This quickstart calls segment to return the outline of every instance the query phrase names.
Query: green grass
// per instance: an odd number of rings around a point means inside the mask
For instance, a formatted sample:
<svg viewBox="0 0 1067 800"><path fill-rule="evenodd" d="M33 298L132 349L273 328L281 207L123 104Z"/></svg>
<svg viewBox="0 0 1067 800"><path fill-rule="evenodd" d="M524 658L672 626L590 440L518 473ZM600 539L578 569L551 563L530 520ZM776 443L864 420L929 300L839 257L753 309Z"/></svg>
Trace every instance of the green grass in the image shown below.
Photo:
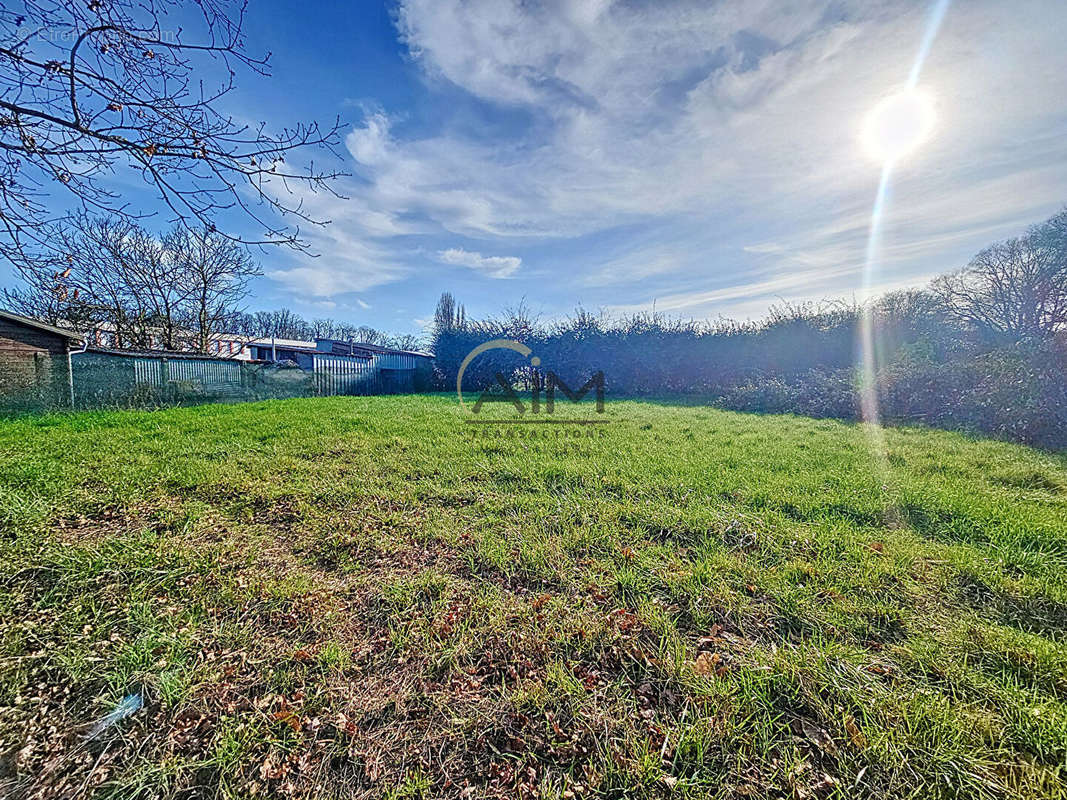
<svg viewBox="0 0 1067 800"><path fill-rule="evenodd" d="M635 402L610 402L604 427L469 426L451 398L393 397L313 399L179 409L22 418L0 424L0 795L135 797L887 797L1063 797L1067 792L1067 458L1011 445L929 430L887 430L885 455L875 456L869 429L830 421ZM145 707L88 741L90 725L135 692Z"/></svg>

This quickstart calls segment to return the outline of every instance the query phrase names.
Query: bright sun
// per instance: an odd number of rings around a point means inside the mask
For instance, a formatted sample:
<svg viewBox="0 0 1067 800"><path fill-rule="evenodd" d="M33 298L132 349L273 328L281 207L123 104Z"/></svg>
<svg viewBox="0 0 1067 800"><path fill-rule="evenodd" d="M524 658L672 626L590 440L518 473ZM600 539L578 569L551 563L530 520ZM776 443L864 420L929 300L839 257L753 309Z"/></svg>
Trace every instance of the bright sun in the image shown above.
<svg viewBox="0 0 1067 800"><path fill-rule="evenodd" d="M864 149L871 158L883 163L897 161L912 152L928 138L934 128L935 116L933 99L929 93L921 89L909 88L884 98L869 112L863 123L862 140Z"/></svg>

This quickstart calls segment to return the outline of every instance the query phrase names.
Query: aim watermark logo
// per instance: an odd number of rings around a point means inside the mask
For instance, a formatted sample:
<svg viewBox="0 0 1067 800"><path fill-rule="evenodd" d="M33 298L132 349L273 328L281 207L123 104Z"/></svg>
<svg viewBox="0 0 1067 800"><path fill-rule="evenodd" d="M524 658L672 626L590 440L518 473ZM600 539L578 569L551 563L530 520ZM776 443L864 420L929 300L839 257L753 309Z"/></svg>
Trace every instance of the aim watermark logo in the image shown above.
<svg viewBox="0 0 1067 800"><path fill-rule="evenodd" d="M472 415L465 422L474 425L564 425L595 426L609 424L610 420L601 418L555 417L557 391L573 403L577 404L592 391L595 402L595 412L599 415L605 413L605 374L598 370L578 389L572 389L551 369L541 369L541 361L526 344L510 339L495 339L475 347L462 361L457 374L456 391L461 407ZM489 388L484 389L473 406L468 406L464 398L462 386L464 376L470 364L483 353L498 349L512 350L527 359L532 368L528 382L530 391L527 404L516 390L513 377L497 371L494 376L496 385L490 388L501 390L495 393ZM509 403L518 415L507 418L479 417L486 403L503 403Z"/></svg>

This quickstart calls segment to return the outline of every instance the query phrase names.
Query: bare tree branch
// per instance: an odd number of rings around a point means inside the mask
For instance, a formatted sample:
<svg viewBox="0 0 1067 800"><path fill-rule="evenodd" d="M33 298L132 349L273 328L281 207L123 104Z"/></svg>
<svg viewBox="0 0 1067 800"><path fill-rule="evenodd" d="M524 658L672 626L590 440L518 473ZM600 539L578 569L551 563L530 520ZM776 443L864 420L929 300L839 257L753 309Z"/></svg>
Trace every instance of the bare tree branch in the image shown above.
<svg viewBox="0 0 1067 800"><path fill-rule="evenodd" d="M56 230L83 212L142 219L108 183L121 167L133 167L155 194L171 223L190 230L208 230L242 244L283 244L304 249L299 224L326 224L308 214L287 184L294 181L307 190L334 192L331 181L343 173L320 169L303 154L318 151L336 155L341 123L324 128L303 122L270 135L263 126L237 122L221 106L233 88L238 69L254 75L269 75L269 55L260 58L246 52L242 33L245 5L225 0L96 0L74 3L55 0L23 0L0 6L0 255L20 267L41 259L62 263L68 256L56 247ZM222 224L221 214L238 209L258 230L250 236ZM178 16L197 23L191 34L165 25Z"/></svg>
<svg viewBox="0 0 1067 800"><path fill-rule="evenodd" d="M965 323L995 335L1017 338L1050 336L1067 328L1067 209L1043 223L1033 227L1024 235L995 244L978 253L964 269L939 277L932 282L932 288L956 317Z"/></svg>

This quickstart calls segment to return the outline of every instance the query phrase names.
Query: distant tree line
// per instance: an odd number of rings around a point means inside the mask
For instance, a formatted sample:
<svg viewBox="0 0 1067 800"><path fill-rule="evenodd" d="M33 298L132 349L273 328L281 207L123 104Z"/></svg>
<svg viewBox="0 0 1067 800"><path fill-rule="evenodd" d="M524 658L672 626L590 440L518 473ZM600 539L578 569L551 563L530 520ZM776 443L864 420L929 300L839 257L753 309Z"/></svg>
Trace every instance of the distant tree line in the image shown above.
<svg viewBox="0 0 1067 800"><path fill-rule="evenodd" d="M3 291L4 305L14 311L81 332L100 327L108 329L118 348L207 351L213 337L228 330L234 316L234 310L247 294L250 281L263 273L244 247L214 231L177 226L159 238L124 216L94 217L80 213L67 225L56 229L54 246L69 254L59 266L48 260L23 264L24 288Z"/></svg>
<svg viewBox="0 0 1067 800"><path fill-rule="evenodd" d="M1067 209L1022 235L983 250L964 268L934 280L928 289L893 292L867 304L828 303L775 306L757 323L683 321L652 313L613 318L580 309L563 321L544 324L523 305L488 320L467 320L452 295L443 296L435 317L432 345L439 388L453 390L460 362L476 345L494 338L516 339L530 346L541 362L573 387L582 385L592 373L603 370L609 393L618 396L695 395L726 408L762 412L786 412L851 419L860 417L857 356L861 322L866 315L874 333L877 359L875 381L883 416L890 420L978 431L1051 447L1067 447L1067 213ZM491 389L499 371L520 387L530 384L534 368L519 353L493 349L472 362L464 376L464 390Z"/></svg>
<svg viewBox="0 0 1067 800"><path fill-rule="evenodd" d="M418 351L422 346L422 340L415 334L390 334L365 325L357 325L328 318L316 318L309 321L288 309L269 310L250 313L238 313L233 316L231 332L255 338L271 338L309 340L320 338L334 339Z"/></svg>
<svg viewBox="0 0 1067 800"><path fill-rule="evenodd" d="M326 318L309 321L286 309L245 313L241 308L248 295L251 281L263 272L244 246L214 231L177 226L160 238L125 217L97 217L81 214L55 232L60 239L54 244L69 255L58 267L50 260L22 264L23 287L1 292L3 307L52 324L83 332L105 329L118 349L211 351L214 340L222 334L311 340L318 337L413 349L420 343L414 335L393 336L374 329Z"/></svg>

